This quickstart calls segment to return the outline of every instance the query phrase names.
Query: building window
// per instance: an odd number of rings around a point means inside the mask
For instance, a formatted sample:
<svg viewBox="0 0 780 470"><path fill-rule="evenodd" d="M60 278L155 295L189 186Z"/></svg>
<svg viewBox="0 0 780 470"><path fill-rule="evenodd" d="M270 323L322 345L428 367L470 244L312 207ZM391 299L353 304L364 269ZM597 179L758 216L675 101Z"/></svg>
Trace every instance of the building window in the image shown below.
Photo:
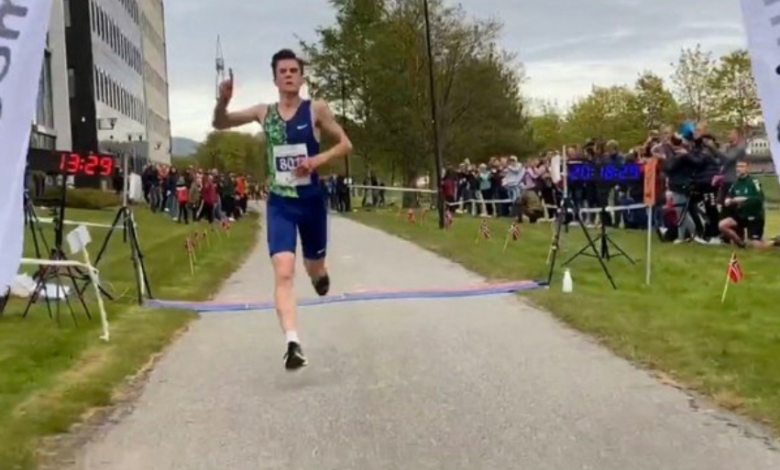
<svg viewBox="0 0 780 470"><path fill-rule="evenodd" d="M56 137L51 135L46 134L37 132L33 129L31 133L30 140L30 147L38 149L55 150L56 148Z"/></svg>
<svg viewBox="0 0 780 470"><path fill-rule="evenodd" d="M64 23L66 27L70 27L71 25L71 17L70 4L70 0L64 0L63 3L63 9Z"/></svg>
<svg viewBox="0 0 780 470"><path fill-rule="evenodd" d="M69 98L74 99L76 96L76 92L75 73L73 68L69 68L67 73L68 81L68 86Z"/></svg>
<svg viewBox="0 0 780 470"><path fill-rule="evenodd" d="M54 129L54 123L53 102L52 91L51 64L51 53L47 50L44 55L44 60L39 82L36 113L34 122L49 129Z"/></svg>

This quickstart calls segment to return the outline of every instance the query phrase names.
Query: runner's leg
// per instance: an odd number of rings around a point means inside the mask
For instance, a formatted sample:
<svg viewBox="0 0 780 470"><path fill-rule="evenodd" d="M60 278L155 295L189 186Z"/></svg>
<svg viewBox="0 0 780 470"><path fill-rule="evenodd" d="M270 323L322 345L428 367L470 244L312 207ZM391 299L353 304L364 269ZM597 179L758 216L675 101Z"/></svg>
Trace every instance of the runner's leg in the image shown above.
<svg viewBox="0 0 780 470"><path fill-rule="evenodd" d="M328 211L324 201L314 197L311 201L306 201L304 208L306 214L301 218L299 226L305 268L318 295L323 296L327 294L330 288L330 280L326 265L328 221Z"/></svg>
<svg viewBox="0 0 780 470"><path fill-rule="evenodd" d="M295 258L297 234L297 201L274 195L270 195L267 206L267 240L274 272L274 300L279 321L287 342L287 351L284 358L287 370L294 370L306 365L306 360L301 349L297 331L296 304L294 292L294 282Z"/></svg>

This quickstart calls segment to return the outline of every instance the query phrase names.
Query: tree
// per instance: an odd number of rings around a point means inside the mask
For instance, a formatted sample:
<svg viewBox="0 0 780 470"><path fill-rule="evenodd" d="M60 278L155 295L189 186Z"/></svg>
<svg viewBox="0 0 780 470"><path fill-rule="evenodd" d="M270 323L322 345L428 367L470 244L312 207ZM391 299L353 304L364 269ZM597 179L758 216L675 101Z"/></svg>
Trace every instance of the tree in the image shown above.
<svg viewBox="0 0 780 470"><path fill-rule="evenodd" d="M565 123L564 117L556 107L552 103L546 102L539 103L539 110L530 116L530 125L533 131L533 138L538 150L548 151L546 150L561 149L566 143L563 134Z"/></svg>
<svg viewBox="0 0 780 470"><path fill-rule="evenodd" d="M251 175L259 179L266 173L264 156L265 152L265 146L258 137L250 134L230 131L216 131L210 133L204 143L199 146L195 156L198 163L201 167L209 169L213 168L223 172L233 172Z"/></svg>
<svg viewBox="0 0 780 470"><path fill-rule="evenodd" d="M591 94L574 104L567 114L563 134L570 143L580 143L591 138L595 138L607 140L615 138L622 146L633 145L647 138L643 115L637 114L636 95L631 89L625 86L613 86L608 88L594 87Z"/></svg>
<svg viewBox="0 0 780 470"><path fill-rule="evenodd" d="M757 88L752 72L750 57L746 49L739 49L721 57L710 79L709 83L713 96L713 118L718 121L740 129L744 131L761 116L761 111Z"/></svg>
<svg viewBox="0 0 780 470"><path fill-rule="evenodd" d="M645 130L657 130L664 124L674 124L682 118L679 107L672 93L666 89L664 82L662 78L649 71L645 71L638 78L635 83L634 87L636 112L642 117L642 123Z"/></svg>
<svg viewBox="0 0 780 470"><path fill-rule="evenodd" d="M670 78L675 87L674 94L686 117L698 121L706 120L710 115L713 105L713 96L710 86L716 64L710 51L703 51L699 43L694 49L682 49L677 62L672 64L674 71Z"/></svg>
<svg viewBox="0 0 780 470"><path fill-rule="evenodd" d="M426 42L422 1L390 0L330 0L337 13L335 26L319 29L316 42L302 44L310 66L309 83L312 94L339 103L344 95L344 111L351 117L350 135L355 146L355 153L363 157L365 168L392 174L399 172L407 183L416 177L432 173L434 161ZM481 159L493 152L524 154L531 149L530 131L520 96L521 70L512 57L496 47L501 28L498 22L469 19L461 8L445 6L441 0L430 0L430 13L435 80L439 112L440 135L445 160L452 163L462 158Z"/></svg>

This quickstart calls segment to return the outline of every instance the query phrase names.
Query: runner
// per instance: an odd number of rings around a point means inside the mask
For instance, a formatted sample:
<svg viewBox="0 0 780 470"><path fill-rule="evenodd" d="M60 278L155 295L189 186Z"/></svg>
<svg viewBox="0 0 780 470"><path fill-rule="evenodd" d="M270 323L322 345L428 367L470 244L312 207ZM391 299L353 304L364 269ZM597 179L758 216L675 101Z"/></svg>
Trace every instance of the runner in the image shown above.
<svg viewBox="0 0 780 470"><path fill-rule="evenodd" d="M297 370L307 364L297 332L296 307L293 285L297 237L300 233L305 268L318 295L325 296L330 289L330 280L325 262L327 246L327 207L321 191L317 168L334 158L343 157L351 151L351 142L335 118L327 102L320 100L305 100L300 97L300 90L303 84L304 63L292 50L284 49L273 55L271 63L274 81L279 91L279 102L274 104L260 104L237 112L228 112L227 107L232 97L234 84L232 70L228 80L220 84L219 95L213 117L213 128L220 130L232 128L255 122L261 123L266 142L270 192L267 203L267 240L275 276L274 300L281 327L285 334L287 349L284 359L286 370ZM337 143L327 151L320 152L320 135L323 131Z"/></svg>

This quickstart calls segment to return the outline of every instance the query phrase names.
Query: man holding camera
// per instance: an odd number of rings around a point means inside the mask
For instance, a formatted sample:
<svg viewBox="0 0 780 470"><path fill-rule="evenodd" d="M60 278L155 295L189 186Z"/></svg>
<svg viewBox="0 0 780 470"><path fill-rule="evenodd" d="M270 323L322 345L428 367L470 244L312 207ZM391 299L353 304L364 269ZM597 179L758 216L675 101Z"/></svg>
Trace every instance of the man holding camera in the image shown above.
<svg viewBox="0 0 780 470"><path fill-rule="evenodd" d="M736 178L726 194L723 206L729 209L730 215L719 222L720 232L729 240L738 246L743 248L748 244L757 248L767 248L780 245L780 237L776 237L770 242L763 241L765 224L764 195L760 182L749 174L749 166L746 160L742 159L737 161L735 166Z"/></svg>

